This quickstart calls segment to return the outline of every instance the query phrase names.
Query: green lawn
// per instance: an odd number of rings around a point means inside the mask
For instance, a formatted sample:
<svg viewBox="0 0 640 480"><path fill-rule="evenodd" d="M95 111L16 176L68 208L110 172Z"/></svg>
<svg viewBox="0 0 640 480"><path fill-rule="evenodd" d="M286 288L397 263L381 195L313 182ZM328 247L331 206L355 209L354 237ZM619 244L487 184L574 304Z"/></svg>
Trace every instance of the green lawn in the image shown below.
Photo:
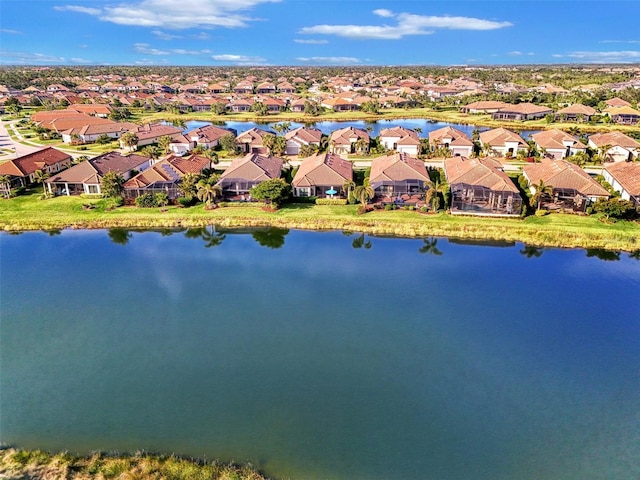
<svg viewBox="0 0 640 480"><path fill-rule="evenodd" d="M39 195L35 193L6 200L0 200L0 229L9 231L32 230L49 230L67 228L147 228L200 226L212 224L224 227L274 226L278 227L319 230L342 230L372 234L414 237L432 236L492 240L520 241L528 244L542 246L598 248L613 250L635 251L640 249L640 223L633 222L604 223L594 216L587 217L563 214L552 214L542 217L531 216L523 220L513 219L455 216L444 213L426 215L413 211L404 210L388 211L381 210L358 215L356 206L292 204L273 212L263 210L260 205L236 207L228 206L206 211L201 204L190 208L173 207L145 209L130 207L109 209L107 200L88 199L61 196L53 199L39 200ZM93 210L82 207L89 204L94 205Z"/></svg>

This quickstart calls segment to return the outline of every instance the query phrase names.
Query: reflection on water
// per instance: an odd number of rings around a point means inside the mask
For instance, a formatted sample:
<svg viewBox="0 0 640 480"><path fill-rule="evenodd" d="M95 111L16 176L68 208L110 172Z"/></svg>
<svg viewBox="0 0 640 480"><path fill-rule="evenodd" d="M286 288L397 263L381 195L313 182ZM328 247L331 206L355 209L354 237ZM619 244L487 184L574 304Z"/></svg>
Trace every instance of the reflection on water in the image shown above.
<svg viewBox="0 0 640 480"><path fill-rule="evenodd" d="M22 446L87 453L93 450L147 450L253 463L275 478L497 480L634 479L640 448L637 400L640 394L637 370L640 360L640 298L640 263L629 255L618 255L614 263L574 250L540 249L530 246L464 245L440 238L402 239L356 233L292 231L274 228L224 230L212 227L157 231L64 231L58 236L35 231L18 236L0 235L1 329L0 346L0 442Z"/></svg>

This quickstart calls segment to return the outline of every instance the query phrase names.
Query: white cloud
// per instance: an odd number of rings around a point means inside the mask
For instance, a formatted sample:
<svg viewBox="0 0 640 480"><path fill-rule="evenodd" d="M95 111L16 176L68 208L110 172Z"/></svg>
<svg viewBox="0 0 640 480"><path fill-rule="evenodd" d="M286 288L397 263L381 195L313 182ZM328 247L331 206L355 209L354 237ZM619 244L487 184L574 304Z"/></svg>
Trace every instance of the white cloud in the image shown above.
<svg viewBox="0 0 640 480"><path fill-rule="evenodd" d="M329 43L328 40L318 39L294 39L294 43L305 44L320 45Z"/></svg>
<svg viewBox="0 0 640 480"><path fill-rule="evenodd" d="M307 63L315 63L325 65L334 64L338 64L342 65L347 64L359 64L363 61L354 57L332 56L315 56L313 57L297 57L296 60Z"/></svg>
<svg viewBox="0 0 640 480"><path fill-rule="evenodd" d="M248 22L256 20L241 13L247 11L260 4L279 2L279 0L139 0L128 4L120 4L116 6L106 6L101 9L70 5L54 8L61 11L74 11L96 16L103 21L129 26L158 27L170 29L205 28L219 27L234 28L247 26Z"/></svg>
<svg viewBox="0 0 640 480"><path fill-rule="evenodd" d="M259 65L266 65L266 59L258 56L251 56L231 54L216 54L211 57L214 61L229 63L236 65L242 66Z"/></svg>
<svg viewBox="0 0 640 480"><path fill-rule="evenodd" d="M138 53L149 55L157 55L161 56L170 54L170 52L166 50L161 50L154 48L150 48L148 44L142 43L135 43L134 46L134 50Z"/></svg>
<svg viewBox="0 0 640 480"><path fill-rule="evenodd" d="M394 17L394 13L391 11L387 9L377 9L372 12L376 15L387 18L391 18Z"/></svg>
<svg viewBox="0 0 640 480"><path fill-rule="evenodd" d="M80 6L69 5L67 6L55 6L54 9L58 11L70 11L74 12L87 14L96 16L101 14L102 10L97 8L93 8Z"/></svg>
<svg viewBox="0 0 640 480"><path fill-rule="evenodd" d="M80 64L88 64L93 62L90 60L85 59L76 57L73 57L70 59L71 63Z"/></svg>
<svg viewBox="0 0 640 480"><path fill-rule="evenodd" d="M165 56L173 54L178 55L198 55L209 54L212 52L208 49L198 50L189 50L180 48L168 49L163 50L155 48L150 47L149 44L143 43L137 43L132 46L136 52L147 55L161 56Z"/></svg>
<svg viewBox="0 0 640 480"><path fill-rule="evenodd" d="M68 63L64 57L60 57L38 53L21 52L17 52L2 50L0 50L0 64L38 64L42 63L49 64L63 64Z"/></svg>
<svg viewBox="0 0 640 480"><path fill-rule="evenodd" d="M507 55L514 56L519 56L523 55L523 53L519 51L511 51L510 53L509 51Z"/></svg>
<svg viewBox="0 0 640 480"><path fill-rule="evenodd" d="M199 40L208 40L210 37L210 35L205 32L200 32L200 33L192 35L189 37L191 38Z"/></svg>
<svg viewBox="0 0 640 480"><path fill-rule="evenodd" d="M633 44L640 44L640 40L604 40L599 42L599 43L606 44L614 43Z"/></svg>
<svg viewBox="0 0 640 480"><path fill-rule="evenodd" d="M2 33L16 35L23 35L24 33L20 31L12 29L1 28L0 31Z"/></svg>
<svg viewBox="0 0 640 480"><path fill-rule="evenodd" d="M369 25L317 25L300 29L298 33L307 34L316 34L333 35L355 39L400 39L406 36L415 35L426 35L434 33L435 29L475 30L479 31L486 30L492 30L512 26L512 23L504 21L500 22L468 17L446 16L427 16L404 13L396 14L390 10L379 9L372 12L380 17L396 19L396 25L383 25L379 26Z"/></svg>
<svg viewBox="0 0 640 480"><path fill-rule="evenodd" d="M170 40L178 38L182 37L179 35L168 34L168 33L158 30L154 30L150 32L159 38L163 40Z"/></svg>
<svg viewBox="0 0 640 480"><path fill-rule="evenodd" d="M566 58L585 63L636 63L640 62L640 51L607 51L603 52L587 51L577 51L564 54L553 54L553 58Z"/></svg>

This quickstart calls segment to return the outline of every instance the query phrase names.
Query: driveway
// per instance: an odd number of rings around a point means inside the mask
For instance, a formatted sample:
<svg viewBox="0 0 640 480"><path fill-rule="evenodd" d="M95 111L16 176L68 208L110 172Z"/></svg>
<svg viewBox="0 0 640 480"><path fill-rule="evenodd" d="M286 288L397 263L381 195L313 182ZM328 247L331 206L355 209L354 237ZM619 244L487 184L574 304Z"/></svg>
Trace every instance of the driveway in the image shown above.
<svg viewBox="0 0 640 480"><path fill-rule="evenodd" d="M41 146L37 146L25 145L14 141L9 135L7 129L10 122L1 121L0 124L0 161L13 159L33 152L44 148Z"/></svg>

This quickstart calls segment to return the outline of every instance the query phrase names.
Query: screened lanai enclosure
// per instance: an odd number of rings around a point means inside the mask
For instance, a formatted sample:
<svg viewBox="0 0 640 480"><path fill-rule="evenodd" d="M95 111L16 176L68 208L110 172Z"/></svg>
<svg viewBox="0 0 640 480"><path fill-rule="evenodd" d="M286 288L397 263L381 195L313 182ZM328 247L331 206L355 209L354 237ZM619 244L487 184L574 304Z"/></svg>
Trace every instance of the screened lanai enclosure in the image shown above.
<svg viewBox="0 0 640 480"><path fill-rule="evenodd" d="M542 200L541 207L544 209L552 211L562 210L576 212L585 212L587 207L592 203L588 197L574 189L566 188L553 188L553 196L545 195Z"/></svg>
<svg viewBox="0 0 640 480"><path fill-rule="evenodd" d="M394 181L391 180L375 181L370 184L374 189L376 195L385 196L390 196L407 194L411 195L424 193L424 182L418 179L406 179L408 180Z"/></svg>
<svg viewBox="0 0 640 480"><path fill-rule="evenodd" d="M510 216L508 215L519 216L522 210L523 201L520 195L516 192L509 190L493 190L483 186L459 183L451 185L451 213L483 215Z"/></svg>

